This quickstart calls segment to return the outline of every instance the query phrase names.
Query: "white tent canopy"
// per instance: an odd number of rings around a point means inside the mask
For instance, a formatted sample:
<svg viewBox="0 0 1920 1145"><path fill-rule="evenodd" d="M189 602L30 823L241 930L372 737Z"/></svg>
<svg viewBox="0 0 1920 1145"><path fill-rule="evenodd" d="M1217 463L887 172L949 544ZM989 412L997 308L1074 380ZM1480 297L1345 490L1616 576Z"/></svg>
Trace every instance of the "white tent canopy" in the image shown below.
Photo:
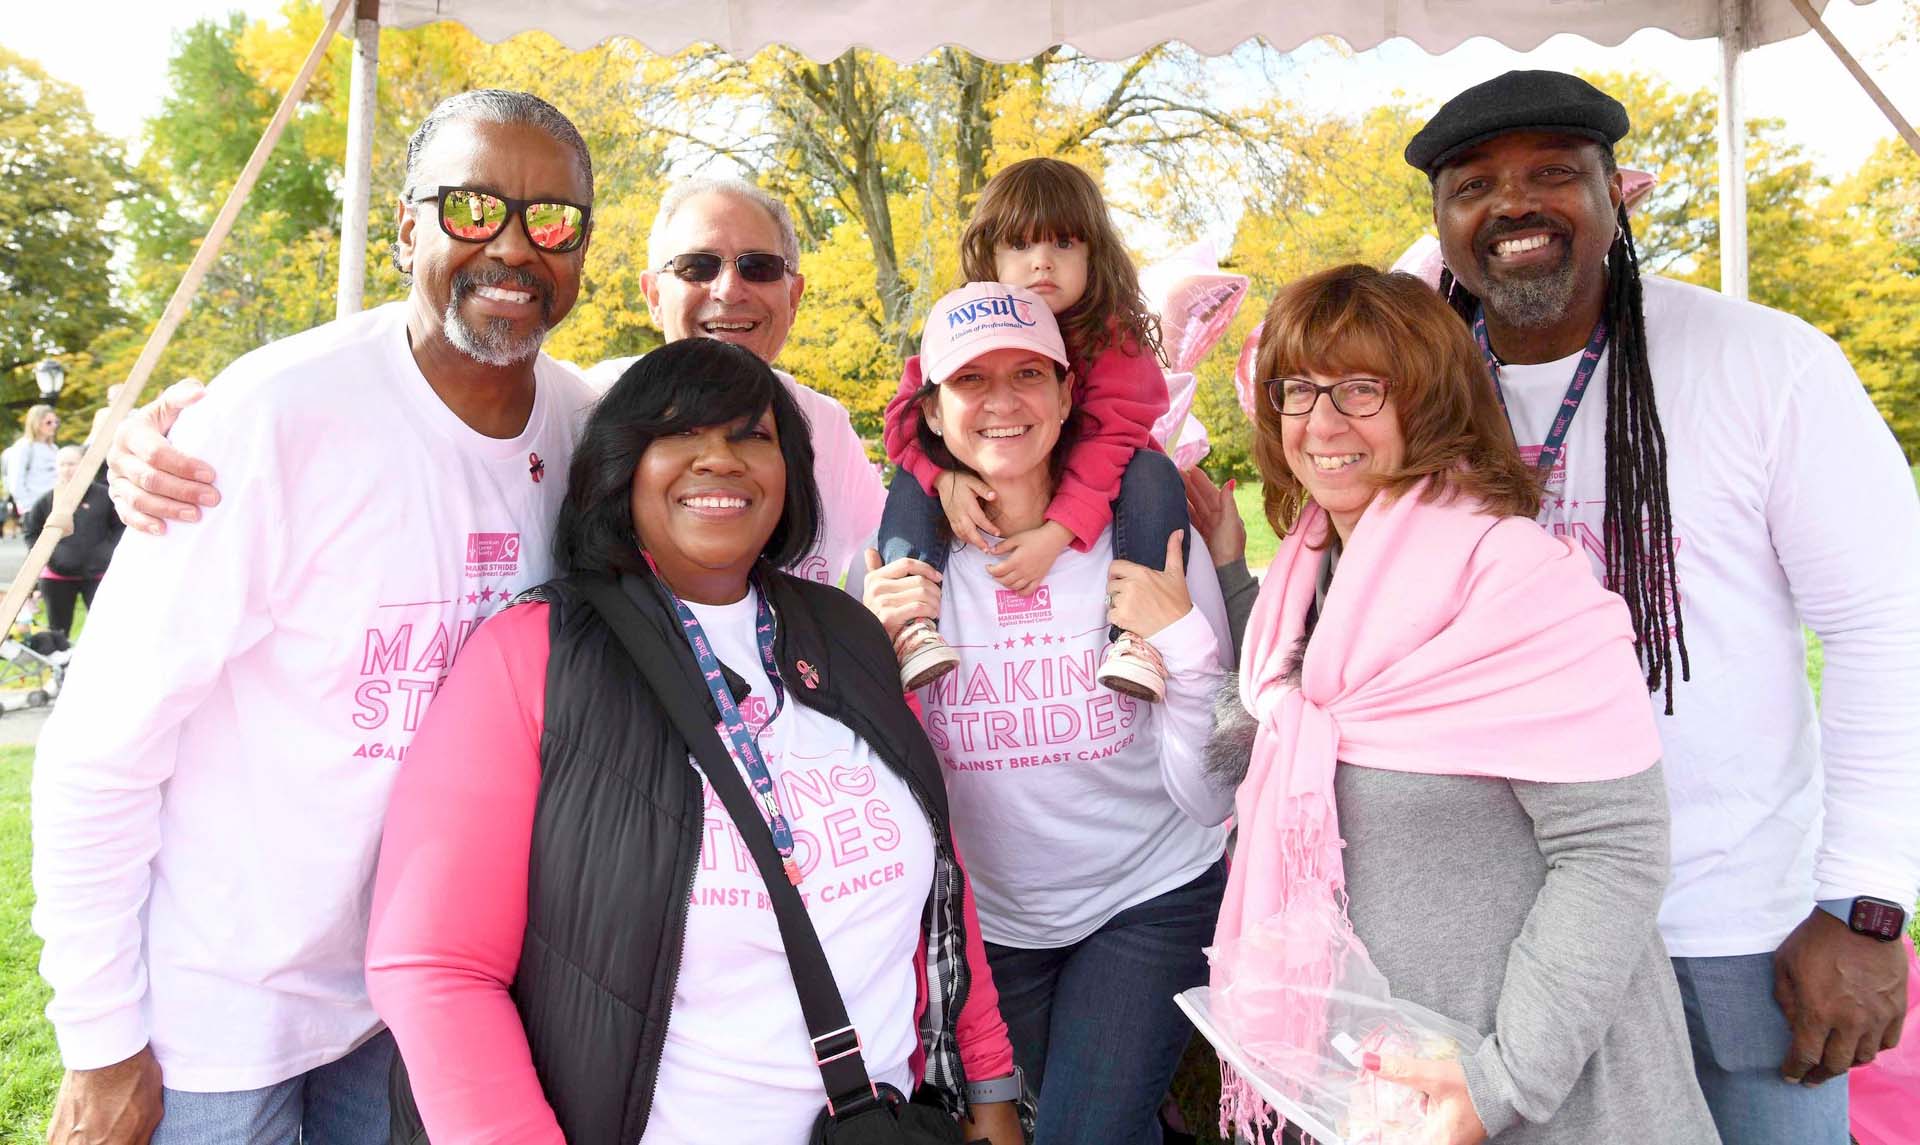
<svg viewBox="0 0 1920 1145"><path fill-rule="evenodd" d="M1480 35L1524 51L1561 32L1614 45L1641 28L1662 28L1682 38L1719 37L1725 24L1722 0L1205 0L937 0L931 4L892 0L510 0L380 0L380 22L391 27L412 27L440 20L455 20L489 41L538 28L575 49L589 48L614 35L627 35L664 54L704 41L743 59L771 44L787 44L822 62L858 45L900 60L914 60L943 45L960 45L977 55L1004 62L1036 54L1061 42L1098 58L1129 57L1163 41L1178 40L1206 54L1222 54L1255 35L1284 50L1321 35L1336 35L1358 50L1401 36L1436 54ZM1746 48L1802 34L1808 26L1789 0L1748 0L1744 17Z"/></svg>
<svg viewBox="0 0 1920 1145"><path fill-rule="evenodd" d="M1009 62L1064 43L1098 58L1123 59L1170 39L1216 55L1257 36L1284 50L1320 35L1335 35L1360 50L1400 36L1434 53L1481 35L1524 50L1562 32L1610 45L1647 26L1688 38L1719 37L1722 44L1721 187L1722 290L1741 298L1746 292L1745 182L1739 95L1740 58L1748 48L1816 29L1918 153L1920 138L1818 19L1829 0L538 0L339 0L168 303L73 479L60 489L47 527L10 585L0 612L16 614L56 543L72 530L72 511L103 459L106 443L142 392L325 54L327 44L352 13L354 44L337 305L341 317L360 311L363 296L379 31L453 19L490 40L539 29L580 50L613 36L628 35L657 52L673 53L694 42L712 43L742 59L773 43L789 44L818 61L834 58L856 45L902 60L914 60L943 45L955 45L987 58Z"/></svg>
<svg viewBox="0 0 1920 1145"><path fill-rule="evenodd" d="M634 38L656 52L673 53L693 43L712 43L740 59L778 42L823 62L859 46L899 60L914 60L948 44L1000 62L1029 57L1062 43L1101 59L1125 59L1164 41L1180 41L1206 54L1225 54L1256 35L1284 50L1327 34L1363 50L1391 38L1407 38L1428 52L1444 52L1473 37L1488 37L1522 51L1563 32L1614 45L1642 28L1660 28L1683 38L1718 37L1723 45L1720 130L1721 278L1723 292L1744 299L1747 289L1746 207L1740 76L1741 55L1756 46L1803 34L1827 0L548 0L358 0L338 304L341 317L361 307L379 27L407 28L450 19L491 41L538 29L581 51L619 34Z"/></svg>

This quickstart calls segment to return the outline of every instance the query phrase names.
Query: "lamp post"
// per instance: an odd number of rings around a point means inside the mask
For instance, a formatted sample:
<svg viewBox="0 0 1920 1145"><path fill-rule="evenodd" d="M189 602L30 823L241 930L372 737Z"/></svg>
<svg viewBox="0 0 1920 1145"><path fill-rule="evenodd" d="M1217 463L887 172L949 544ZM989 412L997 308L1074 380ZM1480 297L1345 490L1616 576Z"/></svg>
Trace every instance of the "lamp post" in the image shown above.
<svg viewBox="0 0 1920 1145"><path fill-rule="evenodd" d="M41 396L49 403L55 402L63 388L66 375L66 368L63 363L52 359L44 359L35 366L35 378Z"/></svg>

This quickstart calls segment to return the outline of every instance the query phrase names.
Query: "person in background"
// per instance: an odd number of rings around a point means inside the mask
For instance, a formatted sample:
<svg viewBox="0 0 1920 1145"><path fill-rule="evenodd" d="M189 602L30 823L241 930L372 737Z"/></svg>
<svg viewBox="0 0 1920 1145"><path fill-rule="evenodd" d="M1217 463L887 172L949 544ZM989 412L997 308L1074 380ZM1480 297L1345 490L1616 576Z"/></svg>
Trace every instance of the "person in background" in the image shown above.
<svg viewBox="0 0 1920 1145"><path fill-rule="evenodd" d="M1116 559L1110 523L1085 551L1062 551L1025 594L1007 590L981 547L953 544L944 574L908 556L885 563L872 551L860 590L891 635L915 621L932 621L960 658L958 668L918 693L921 716L944 770L957 838L980 899L980 919L1016 1061L1040 1096L1035 1145L1159 1145L1158 1109L1193 1029L1171 999L1206 980L1203 947L1212 931L1225 881L1222 820L1232 800L1205 777L1199 758L1212 722L1212 694L1226 667L1226 618L1204 541L1193 541L1191 569L1183 557L1184 529L1165 538L1161 569ZM935 464L985 487L986 536L994 540L1041 527L1057 497L1084 417L1073 405L1072 356L1043 297L1003 283L976 282L939 299L930 310L919 359L924 381L916 396L919 446ZM1150 642L1166 670L1164 703L1150 703L1100 687L1096 675L1111 624Z"/></svg>
<svg viewBox="0 0 1920 1145"><path fill-rule="evenodd" d="M47 604L49 627L63 637L70 636L77 600L83 601L89 609L124 529L108 497L103 473L97 475L74 507L72 533L58 541L39 580L40 593ZM24 517L23 528L28 546L35 544L52 509L58 486L65 486L77 471L84 451L78 446L64 446L57 452L57 489L46 492Z"/></svg>
<svg viewBox="0 0 1920 1145"><path fill-rule="evenodd" d="M1406 162L1429 176L1448 301L1476 337L1521 450L1545 482L1540 522L1587 553L1596 576L1627 600L1659 727L1672 811L1673 873L1660 920L1687 1009L1698 1077L1728 1145L1848 1145L1846 1073L1899 1040L1909 972L1899 939L1920 887L1920 501L1897 443L1834 341L1792 315L1640 271L1613 148L1632 128L1622 104L1579 78L1555 72L1517 70L1450 99L1406 145ZM1804 625L1821 638L1826 660L1818 706L1806 680Z"/></svg>
<svg viewBox="0 0 1920 1145"><path fill-rule="evenodd" d="M22 435L0 454L0 469L4 470L6 486L16 516L23 519L44 494L55 487L57 466L54 436L61 421L51 405L35 404L24 415Z"/></svg>

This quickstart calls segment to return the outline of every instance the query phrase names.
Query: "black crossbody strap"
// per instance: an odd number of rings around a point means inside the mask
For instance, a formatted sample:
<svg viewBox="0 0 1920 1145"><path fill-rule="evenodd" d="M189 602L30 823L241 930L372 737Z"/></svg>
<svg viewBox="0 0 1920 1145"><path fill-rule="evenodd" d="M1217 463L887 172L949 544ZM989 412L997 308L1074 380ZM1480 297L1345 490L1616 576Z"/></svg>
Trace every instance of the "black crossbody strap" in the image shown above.
<svg viewBox="0 0 1920 1145"><path fill-rule="evenodd" d="M678 633L662 631L629 599L622 585L605 578L578 579L590 603L615 634L688 745L693 759L729 814L758 867L769 894L831 1111L842 1118L879 1101L862 1056L860 1041L848 1015L825 952L797 889L787 877L765 821L716 730L693 714L705 712L709 698L672 667L676 657L662 654L663 641L679 639Z"/></svg>

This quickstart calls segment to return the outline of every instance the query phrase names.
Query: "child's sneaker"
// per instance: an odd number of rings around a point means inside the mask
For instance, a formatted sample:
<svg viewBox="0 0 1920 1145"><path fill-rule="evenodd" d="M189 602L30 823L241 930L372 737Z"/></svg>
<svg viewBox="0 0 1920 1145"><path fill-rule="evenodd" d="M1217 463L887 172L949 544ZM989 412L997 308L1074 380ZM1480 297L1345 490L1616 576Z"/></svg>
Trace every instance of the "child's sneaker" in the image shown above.
<svg viewBox="0 0 1920 1145"><path fill-rule="evenodd" d="M1123 630L1109 646L1096 678L1101 684L1117 692L1149 702L1160 702L1165 694L1166 670L1162 657L1147 639L1131 631Z"/></svg>
<svg viewBox="0 0 1920 1145"><path fill-rule="evenodd" d="M934 620L918 617L904 625L894 640L894 647L900 662L900 675L903 688L910 691L923 687L956 668L959 663L958 655L940 634Z"/></svg>

